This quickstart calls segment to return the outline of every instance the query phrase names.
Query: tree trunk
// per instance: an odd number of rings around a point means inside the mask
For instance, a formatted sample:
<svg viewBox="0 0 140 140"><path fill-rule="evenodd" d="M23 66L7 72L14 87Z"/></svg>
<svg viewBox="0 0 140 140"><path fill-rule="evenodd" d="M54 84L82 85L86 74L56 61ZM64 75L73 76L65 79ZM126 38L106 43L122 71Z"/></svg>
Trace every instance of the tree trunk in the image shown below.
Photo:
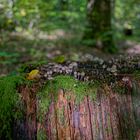
<svg viewBox="0 0 140 140"><path fill-rule="evenodd" d="M59 0L60 6L60 10L63 11L67 11L68 9L68 0Z"/></svg>
<svg viewBox="0 0 140 140"><path fill-rule="evenodd" d="M109 0L88 0L87 11L87 17L88 23L85 34L84 38L87 39L97 40L95 42L96 46L101 47L104 49L107 49L113 46L114 46L112 30L112 26L111 22L112 18L113 2Z"/></svg>

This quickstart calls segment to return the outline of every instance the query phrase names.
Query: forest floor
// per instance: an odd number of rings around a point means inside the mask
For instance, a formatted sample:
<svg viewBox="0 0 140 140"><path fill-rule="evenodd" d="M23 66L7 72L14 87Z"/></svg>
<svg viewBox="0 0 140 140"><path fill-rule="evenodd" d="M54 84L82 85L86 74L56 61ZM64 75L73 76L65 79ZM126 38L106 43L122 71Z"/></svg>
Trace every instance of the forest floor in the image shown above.
<svg viewBox="0 0 140 140"><path fill-rule="evenodd" d="M120 51L116 54L107 54L103 53L100 49L96 49L93 45L93 47L89 47L85 46L80 43L80 36L65 32L62 30L56 30L56 31L49 34L41 32L35 32L34 35L27 32L26 31L18 33L12 32L13 33L6 32L8 33L4 33L4 35L0 37L0 76L6 75L12 73L13 73L19 69L23 64L29 64L46 63L51 61L55 61L56 59L60 59L61 57L66 60L80 61L84 61L91 60L95 57L100 57L105 59L110 58L113 56L121 55L131 55L140 54L140 43L133 41L129 40L121 41L117 44Z"/></svg>

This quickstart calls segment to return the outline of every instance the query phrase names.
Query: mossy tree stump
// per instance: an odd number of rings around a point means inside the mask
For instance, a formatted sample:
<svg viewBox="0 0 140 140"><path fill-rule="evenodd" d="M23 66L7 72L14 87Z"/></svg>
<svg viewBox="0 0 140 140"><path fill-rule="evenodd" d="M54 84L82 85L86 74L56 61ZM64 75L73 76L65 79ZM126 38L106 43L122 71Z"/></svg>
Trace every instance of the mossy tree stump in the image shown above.
<svg viewBox="0 0 140 140"><path fill-rule="evenodd" d="M129 87L121 87L118 91L113 89L106 84L93 86L83 83L77 81L70 77L64 76L58 76L53 80L47 83L41 91L37 95L35 92L34 87L30 88L27 87L21 88L21 93L24 102L26 106L26 113L25 129L27 129L27 134L29 139L35 139L66 140L104 140L140 140L140 118L139 120L140 112L140 82L136 84L134 81L133 85L133 89L129 89Z"/></svg>
<svg viewBox="0 0 140 140"><path fill-rule="evenodd" d="M116 66L113 59L113 64L104 62L97 64L90 63L85 67L85 63L80 64L80 68L74 63L63 65L49 64L46 66L39 68L31 73L36 75L39 70L40 75L29 77L25 79L26 76L10 76L0 79L0 103L1 101L0 107L1 111L0 118L1 122L0 127L0 139L29 140L95 140L140 140L140 86L139 63L139 58L137 63L132 62L127 68L125 61L121 61L122 65ZM96 66L103 67L103 69L98 77L96 72L97 68ZM132 66L131 73L127 73L130 67ZM84 81L80 81L76 79L76 75L81 80L86 80ZM87 75L83 74L82 67ZM109 64L109 68L105 66ZM134 74L133 70L137 70ZM126 72L125 75L121 73ZM99 79L95 78L99 77Z"/></svg>

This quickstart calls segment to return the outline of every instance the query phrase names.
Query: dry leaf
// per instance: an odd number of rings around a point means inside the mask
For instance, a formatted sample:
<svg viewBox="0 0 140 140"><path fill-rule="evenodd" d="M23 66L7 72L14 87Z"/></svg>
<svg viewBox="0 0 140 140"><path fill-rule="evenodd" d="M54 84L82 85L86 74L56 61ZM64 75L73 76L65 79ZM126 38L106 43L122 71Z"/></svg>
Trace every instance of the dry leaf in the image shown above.
<svg viewBox="0 0 140 140"><path fill-rule="evenodd" d="M28 74L27 79L30 80L38 79L40 77L39 70L35 69L33 70Z"/></svg>

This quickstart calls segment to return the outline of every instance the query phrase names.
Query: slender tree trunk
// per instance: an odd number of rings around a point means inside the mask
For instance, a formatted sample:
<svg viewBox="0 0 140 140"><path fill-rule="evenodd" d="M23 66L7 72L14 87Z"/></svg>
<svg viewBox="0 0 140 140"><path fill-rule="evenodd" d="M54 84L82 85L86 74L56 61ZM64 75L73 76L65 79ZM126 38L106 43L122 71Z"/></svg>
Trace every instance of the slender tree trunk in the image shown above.
<svg viewBox="0 0 140 140"><path fill-rule="evenodd" d="M68 0L59 0L60 6L60 10L63 11L68 10Z"/></svg>
<svg viewBox="0 0 140 140"><path fill-rule="evenodd" d="M88 23L85 34L85 38L87 39L91 39L96 40L95 42L96 46L101 47L104 49L111 47L114 45L113 41L112 30L112 26L111 22L112 16L113 5L113 1L109 0L88 0L87 9L87 17Z"/></svg>

